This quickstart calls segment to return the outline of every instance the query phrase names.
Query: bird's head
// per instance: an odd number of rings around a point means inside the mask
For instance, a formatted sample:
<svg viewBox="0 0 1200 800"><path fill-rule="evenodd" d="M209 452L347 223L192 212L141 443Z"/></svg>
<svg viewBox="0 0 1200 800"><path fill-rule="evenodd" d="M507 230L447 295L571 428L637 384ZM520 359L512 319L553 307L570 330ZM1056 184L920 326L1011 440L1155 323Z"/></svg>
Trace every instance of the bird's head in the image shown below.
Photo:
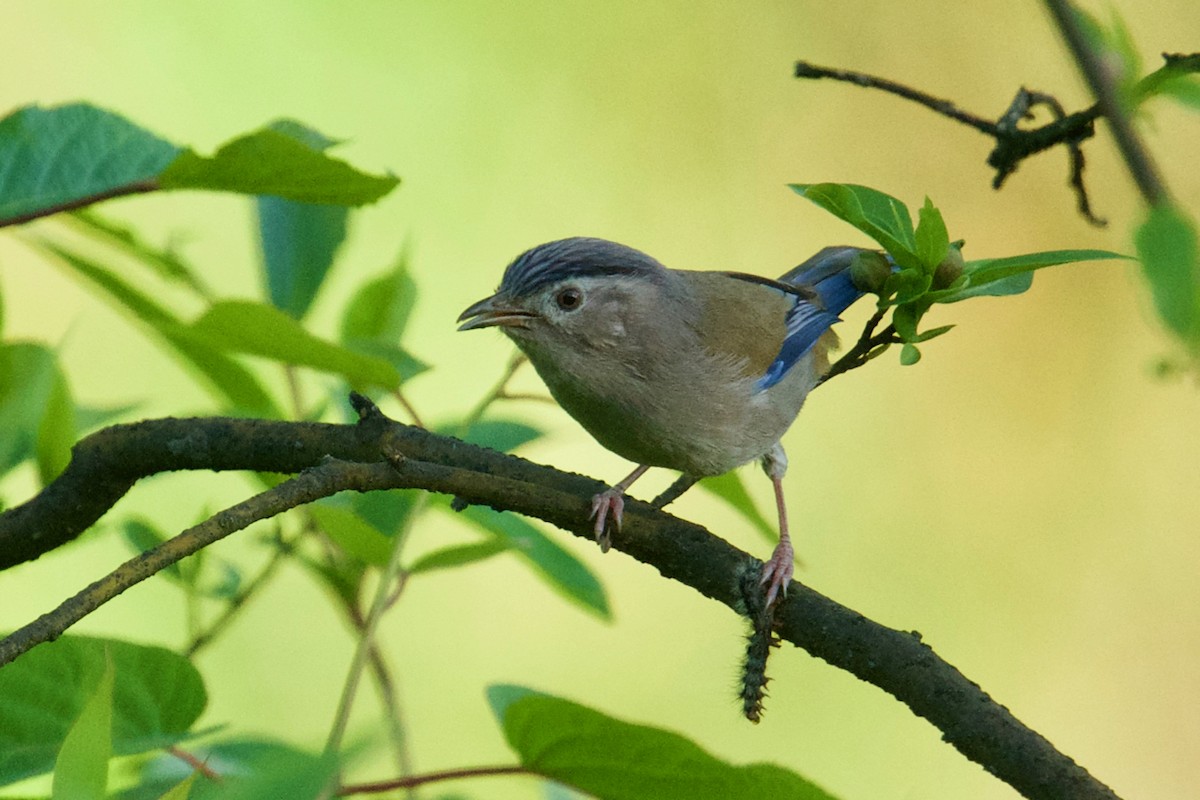
<svg viewBox="0 0 1200 800"><path fill-rule="evenodd" d="M496 293L469 306L459 317L459 331L498 326L535 360L537 355L553 356L619 344L632 324L646 313L646 306L659 294L658 289L668 281L670 272L656 260L638 250L603 239L576 237L549 242L526 251L508 266Z"/></svg>

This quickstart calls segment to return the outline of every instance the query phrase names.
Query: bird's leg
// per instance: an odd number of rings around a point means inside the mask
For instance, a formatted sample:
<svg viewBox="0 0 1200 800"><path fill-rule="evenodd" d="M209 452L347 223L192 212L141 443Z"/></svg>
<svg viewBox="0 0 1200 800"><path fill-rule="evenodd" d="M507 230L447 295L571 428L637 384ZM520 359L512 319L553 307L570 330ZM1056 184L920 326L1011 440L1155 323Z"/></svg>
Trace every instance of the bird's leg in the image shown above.
<svg viewBox="0 0 1200 800"><path fill-rule="evenodd" d="M613 521L615 529L619 531L622 525L625 491L649 469L649 465L640 465L625 478L605 491L594 496L593 498L590 518L594 520L594 535L603 553L610 549L611 539L607 524L610 514Z"/></svg>
<svg viewBox="0 0 1200 800"><path fill-rule="evenodd" d="M778 598L785 596L793 574L794 564L794 551L790 540L782 482L788 463L781 445L777 443L762 459L763 468L773 484L779 519L780 539L770 558L764 565L760 582L766 588L766 603L768 607L772 606Z"/></svg>

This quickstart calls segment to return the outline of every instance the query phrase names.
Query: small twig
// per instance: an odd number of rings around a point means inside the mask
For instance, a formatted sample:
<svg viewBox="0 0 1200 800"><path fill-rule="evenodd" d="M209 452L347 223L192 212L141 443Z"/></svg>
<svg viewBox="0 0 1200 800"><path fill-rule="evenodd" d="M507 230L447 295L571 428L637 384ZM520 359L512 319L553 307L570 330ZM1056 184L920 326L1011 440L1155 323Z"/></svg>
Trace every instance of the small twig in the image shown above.
<svg viewBox="0 0 1200 800"><path fill-rule="evenodd" d="M492 766L447 770L403 777L385 781L344 785L337 790L336 796L349 796L357 794L381 793L404 788L414 788L425 784L457 779L503 775L514 775L537 774L526 768L519 766Z"/></svg>
<svg viewBox="0 0 1200 800"><path fill-rule="evenodd" d="M851 83L866 88L876 88L905 98L925 106L936 112L965 124L995 138L999 138L1001 134L996 123L962 110L949 100L938 98L926 93L891 80L858 72L821 67L804 61L796 61L794 77L817 79L828 78Z"/></svg>
<svg viewBox="0 0 1200 800"><path fill-rule="evenodd" d="M189 659L213 641L218 634L225 629L246 605L248 600L260 591L278 571L284 560L294 549L294 540L284 541L280 536L276 541L274 551L268 561L254 578L228 600L226 606L207 628L196 635L185 648L184 653Z"/></svg>
<svg viewBox="0 0 1200 800"><path fill-rule="evenodd" d="M1062 145L1068 147L1070 171L1068 182L1077 197L1077 206L1088 221L1096 225L1103 225L1104 221L1092 213L1083 180L1084 161L1080 144L1094 134L1094 120L1101 115L1101 106L1097 105L1073 114L1066 114L1060 103L1050 95L1021 88L1007 110L995 123L961 109L953 103L891 80L852 71L826 68L800 61L795 64L795 76L799 78L831 78L863 87L879 89L918 103L936 112L975 129L995 139L996 143L986 162L997 171L992 186L998 190L1022 160L1052 147ZM1052 109L1056 118L1043 126L1027 129L1019 127L1019 123L1031 118L1030 110L1036 105L1044 105Z"/></svg>
<svg viewBox="0 0 1200 800"><path fill-rule="evenodd" d="M392 395L408 415L414 425L423 429L427 427L422 420L421 417L401 389L398 387L392 391Z"/></svg>
<svg viewBox="0 0 1200 800"><path fill-rule="evenodd" d="M0 640L0 667L37 645L56 639L69 627L126 590L188 556L255 522L273 517L289 509L347 489L355 489L362 485L361 465L330 460L324 464L311 468L273 488L228 508L165 542L130 559L108 575L90 585L52 610Z"/></svg>
<svg viewBox="0 0 1200 800"><path fill-rule="evenodd" d="M199 758L195 755L177 746L172 745L165 748L166 752L187 764L195 771L201 774L206 778L216 783L220 783L224 780L221 775L207 765L207 761Z"/></svg>
<svg viewBox="0 0 1200 800"><path fill-rule="evenodd" d="M833 364L818 381L815 386L819 386L836 376L863 365L880 354L890 345L902 342L893 325L889 325L877 332L875 330L888 312L889 307L878 309L868 321L855 345Z"/></svg>

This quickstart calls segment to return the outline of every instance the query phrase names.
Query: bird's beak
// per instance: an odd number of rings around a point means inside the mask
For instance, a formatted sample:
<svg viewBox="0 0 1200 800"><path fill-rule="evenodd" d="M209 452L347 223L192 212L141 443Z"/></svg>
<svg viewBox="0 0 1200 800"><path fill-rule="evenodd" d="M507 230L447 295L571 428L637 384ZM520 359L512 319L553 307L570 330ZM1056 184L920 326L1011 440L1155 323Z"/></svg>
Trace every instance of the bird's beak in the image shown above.
<svg viewBox="0 0 1200 800"><path fill-rule="evenodd" d="M528 328L530 320L536 318L536 314L515 304L500 292L473 304L461 313L457 321L462 323L457 330L463 331L496 326L514 328Z"/></svg>

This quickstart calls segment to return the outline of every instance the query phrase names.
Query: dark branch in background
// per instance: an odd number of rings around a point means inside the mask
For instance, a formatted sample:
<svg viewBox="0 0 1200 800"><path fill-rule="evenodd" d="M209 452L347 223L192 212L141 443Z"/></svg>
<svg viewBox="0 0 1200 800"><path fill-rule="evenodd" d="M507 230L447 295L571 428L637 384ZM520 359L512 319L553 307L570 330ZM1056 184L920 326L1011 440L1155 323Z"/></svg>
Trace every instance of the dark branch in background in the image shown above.
<svg viewBox="0 0 1200 800"><path fill-rule="evenodd" d="M417 488L453 495L461 500L536 517L589 540L593 535L588 515L592 496L604 488L603 483L390 421L368 402L356 397L361 422L353 426L214 418L151 420L105 429L78 443L69 468L35 499L0 514L0 564L7 566L32 559L74 538L98 519L142 477L169 470L251 470L301 474L235 506L158 547L135 558L61 606L0 642L0 665L40 642L51 640L99 604L201 546L260 519L341 490ZM933 652L917 635L884 627L795 581L774 615L778 636L886 691L936 726L955 748L1031 799L1114 800L1116 795ZM616 548L741 613L746 613L741 580L748 570L757 575L761 562L700 527L630 498L622 530L612 537Z"/></svg>
<svg viewBox="0 0 1200 800"><path fill-rule="evenodd" d="M1057 145L1067 146L1070 156L1069 183L1076 195L1079 210L1093 225L1104 225L1104 221L1093 214L1083 179L1084 161L1080 144L1094 134L1094 120L1103 113L1102 106L1096 105L1079 112L1067 115L1057 100L1047 94L1020 89L1007 110L994 122L962 110L953 103L890 80L852 71L832 69L798 61L795 66L794 77L814 79L829 78L854 84L862 87L879 89L921 104L940 114L972 127L996 140L996 145L986 162L997 171L992 186L998 190L1024 159ZM1019 123L1030 118L1032 109L1040 104L1049 107L1055 117L1054 121L1035 128L1020 128Z"/></svg>

